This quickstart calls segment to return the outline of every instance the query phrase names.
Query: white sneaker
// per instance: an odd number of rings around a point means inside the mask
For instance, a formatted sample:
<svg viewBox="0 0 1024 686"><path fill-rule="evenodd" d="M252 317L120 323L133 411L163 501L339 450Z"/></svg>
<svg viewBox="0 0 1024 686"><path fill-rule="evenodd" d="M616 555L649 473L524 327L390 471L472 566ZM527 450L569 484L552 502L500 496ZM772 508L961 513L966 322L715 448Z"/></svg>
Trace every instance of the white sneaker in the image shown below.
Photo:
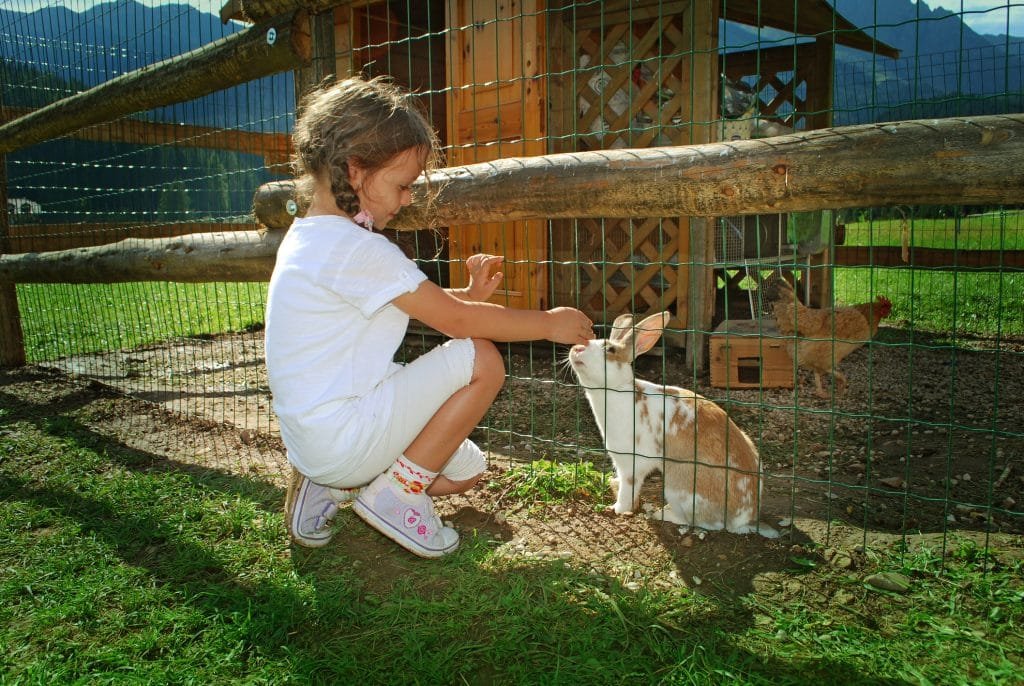
<svg viewBox="0 0 1024 686"><path fill-rule="evenodd" d="M361 490L352 506L352 510L374 528L404 548L421 557L438 558L457 549L460 535L452 528L443 526L434 509L432 499L426 494L409 494L400 489L387 474L382 474Z"/></svg>
<svg viewBox="0 0 1024 686"><path fill-rule="evenodd" d="M289 533L294 542L305 547L320 547L328 543L333 535L328 525L337 512L340 500L338 495L344 492L314 483L293 467L289 487L286 493L285 515Z"/></svg>

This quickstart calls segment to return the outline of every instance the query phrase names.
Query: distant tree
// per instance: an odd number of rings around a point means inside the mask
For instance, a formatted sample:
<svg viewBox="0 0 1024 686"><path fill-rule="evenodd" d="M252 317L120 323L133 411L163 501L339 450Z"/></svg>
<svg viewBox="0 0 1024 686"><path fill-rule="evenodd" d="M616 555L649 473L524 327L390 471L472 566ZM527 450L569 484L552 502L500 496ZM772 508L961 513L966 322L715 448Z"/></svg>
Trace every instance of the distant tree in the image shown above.
<svg viewBox="0 0 1024 686"><path fill-rule="evenodd" d="M189 194L186 190L183 182L176 182L161 192L159 198L157 205L157 211L161 218L167 220L180 220L188 218L188 213L191 208Z"/></svg>

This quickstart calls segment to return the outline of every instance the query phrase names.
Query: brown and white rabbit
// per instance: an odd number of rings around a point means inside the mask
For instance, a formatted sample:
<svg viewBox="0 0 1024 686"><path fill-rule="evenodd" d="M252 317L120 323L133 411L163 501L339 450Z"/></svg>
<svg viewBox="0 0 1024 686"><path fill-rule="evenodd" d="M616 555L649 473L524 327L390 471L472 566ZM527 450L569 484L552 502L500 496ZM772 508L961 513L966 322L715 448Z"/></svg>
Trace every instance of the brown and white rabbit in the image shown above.
<svg viewBox="0 0 1024 686"><path fill-rule="evenodd" d="M754 444L717 404L692 391L634 378L633 359L651 349L661 336L671 314L665 312L647 317L634 327L632 315L618 316L608 339L597 339L570 349L568 361L584 389L619 481L614 511L619 514L633 512L638 504L640 488L650 474L659 469L663 472L665 506L651 516L656 519L712 530L724 529L736 533L757 533L773 539L779 533L758 520L761 491L760 461Z"/></svg>

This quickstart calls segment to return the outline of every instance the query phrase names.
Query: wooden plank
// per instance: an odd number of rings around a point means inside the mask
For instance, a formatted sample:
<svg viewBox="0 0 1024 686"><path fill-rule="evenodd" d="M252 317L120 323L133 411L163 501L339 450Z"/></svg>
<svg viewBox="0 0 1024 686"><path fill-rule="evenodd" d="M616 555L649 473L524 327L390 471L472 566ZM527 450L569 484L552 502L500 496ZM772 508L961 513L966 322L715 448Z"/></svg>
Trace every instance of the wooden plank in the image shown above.
<svg viewBox="0 0 1024 686"><path fill-rule="evenodd" d="M262 157L266 167L286 166L290 163L290 135L213 128L180 124L152 122L128 118L124 118L116 121L85 127L69 134L70 138L78 140L121 143L152 146L161 145L172 145L180 147L222 150L251 154ZM0 107L0 125L30 114L34 111L26 108Z"/></svg>
<svg viewBox="0 0 1024 686"><path fill-rule="evenodd" d="M447 6L447 25L459 28L448 31L449 86L447 112L458 113L448 117L449 159L455 162L487 164L510 153L535 154L546 152L546 112L543 74L545 25L534 0L512 0L498 5L491 0L459 0ZM508 221L502 216L483 222L458 222L449 227L450 286L459 288L468 282L463 260L475 253L482 252L504 255L504 288L496 292L491 301L517 308L544 309L550 301L548 277L548 229L544 221Z"/></svg>
<svg viewBox="0 0 1024 686"><path fill-rule="evenodd" d="M803 64L809 64L815 61L818 51L814 43L806 43L795 46L764 48L722 54L719 58L721 69L730 78L735 80L743 76L793 71Z"/></svg>
<svg viewBox="0 0 1024 686"><path fill-rule="evenodd" d="M898 246L835 246L833 262L834 266L864 267L907 268L935 270L974 271L1011 271L1024 270L1024 250L961 250L919 247L910 247L909 262L904 262L902 256L902 248Z"/></svg>
<svg viewBox="0 0 1024 686"><path fill-rule="evenodd" d="M294 89L296 102L306 93L314 89L329 76L335 74L335 26L333 12L325 12L309 16L307 20L309 25L308 29L310 37L310 57L308 65L301 65L295 70Z"/></svg>
<svg viewBox="0 0 1024 686"><path fill-rule="evenodd" d="M565 16L566 21L572 22L576 29L597 29L624 24L651 21L673 17L683 12L691 2L688 1L666 2L659 0L645 0L638 2L625 2L621 1L615 2L582 3L582 5L567 12Z"/></svg>

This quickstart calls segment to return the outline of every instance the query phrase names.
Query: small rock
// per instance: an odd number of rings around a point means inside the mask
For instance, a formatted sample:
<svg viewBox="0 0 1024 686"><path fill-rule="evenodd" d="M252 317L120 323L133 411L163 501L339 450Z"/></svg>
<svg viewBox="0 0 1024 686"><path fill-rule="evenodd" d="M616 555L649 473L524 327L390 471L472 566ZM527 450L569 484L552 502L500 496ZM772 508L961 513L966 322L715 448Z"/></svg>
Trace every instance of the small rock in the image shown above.
<svg viewBox="0 0 1024 686"><path fill-rule="evenodd" d="M853 565L853 559L849 554L843 551L829 548L825 552L825 558L830 566L841 569L850 569Z"/></svg>
<svg viewBox="0 0 1024 686"><path fill-rule="evenodd" d="M901 490L904 486L903 478L896 476L877 480L881 484L896 490Z"/></svg>
<svg viewBox="0 0 1024 686"><path fill-rule="evenodd" d="M968 473L964 473L961 478L963 481L967 482L971 481L971 475Z"/></svg>
<svg viewBox="0 0 1024 686"><path fill-rule="evenodd" d="M847 606L851 605L855 602L856 598L852 593L844 590L841 590L836 592L833 598L833 603L840 605Z"/></svg>
<svg viewBox="0 0 1024 686"><path fill-rule="evenodd" d="M874 588L897 593L906 593L909 589L912 581L907 577L901 574L893 572L883 572L881 573L872 574L865 578L865 583Z"/></svg>
<svg viewBox="0 0 1024 686"><path fill-rule="evenodd" d="M1007 496L1002 502L1002 506L1006 509L1012 509L1016 505L1016 501L1011 497Z"/></svg>

